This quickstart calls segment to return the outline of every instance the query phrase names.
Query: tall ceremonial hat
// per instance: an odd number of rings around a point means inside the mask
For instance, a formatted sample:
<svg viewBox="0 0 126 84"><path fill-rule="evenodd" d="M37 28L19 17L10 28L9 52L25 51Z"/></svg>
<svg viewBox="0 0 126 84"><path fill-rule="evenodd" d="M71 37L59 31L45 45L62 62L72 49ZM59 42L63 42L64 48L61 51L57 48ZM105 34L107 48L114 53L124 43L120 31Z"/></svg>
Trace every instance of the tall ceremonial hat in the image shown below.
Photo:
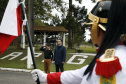
<svg viewBox="0 0 126 84"><path fill-rule="evenodd" d="M104 31L106 31L107 26L108 16L111 4L111 0L100 0L95 6L89 14L88 17L88 21L83 23L86 25L92 25L91 32L92 32L91 36L92 34L92 40L95 46L96 44L97 46L97 29L98 27L102 29Z"/></svg>
<svg viewBox="0 0 126 84"><path fill-rule="evenodd" d="M100 58L102 55L103 54L104 54L106 49L112 48L116 48L114 47L119 44L120 40L120 38L122 35L123 33L123 37L125 36L126 32L126 0L101 0L103 1L99 1L96 5L91 12L91 14L94 16L92 17L97 16L98 18L98 22L97 19L95 23L95 19L97 18L90 19L90 13L89 16L90 24L92 24L92 29L95 29L90 32L95 34L95 31L97 34L97 30L96 26L99 26L99 28L100 28L104 31L100 26L98 25L100 24L106 29L102 42L99 48L99 52L98 50L97 54L87 68L84 73L84 75L88 74L88 79L91 75L93 70L96 63L96 59ZM101 4L104 3L104 7L106 2L107 5L105 6L109 6L109 9L107 11L103 11L106 12L106 16L105 14L106 17L100 16L99 7L102 7L102 9L101 13L103 10L103 6L98 5ZM102 23L104 22L100 21L100 18L108 18L107 23ZM95 13L95 8L97 11L96 15ZM126 44L126 41L122 40L125 42ZM94 40L93 38L92 40ZM125 43L124 45L126 45ZM102 13L101 14L102 16ZM95 36L96 38L96 35Z"/></svg>

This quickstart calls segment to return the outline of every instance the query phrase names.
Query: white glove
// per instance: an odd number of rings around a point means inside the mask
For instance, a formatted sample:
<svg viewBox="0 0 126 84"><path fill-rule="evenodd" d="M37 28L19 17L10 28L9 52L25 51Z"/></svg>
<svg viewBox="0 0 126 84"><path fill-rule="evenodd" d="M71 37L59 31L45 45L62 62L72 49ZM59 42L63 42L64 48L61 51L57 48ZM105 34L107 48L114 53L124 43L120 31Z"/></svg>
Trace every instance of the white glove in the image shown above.
<svg viewBox="0 0 126 84"><path fill-rule="evenodd" d="M36 82L39 77L40 84L41 83L47 83L47 74L42 71L38 69L36 69L31 72L34 82L35 80Z"/></svg>

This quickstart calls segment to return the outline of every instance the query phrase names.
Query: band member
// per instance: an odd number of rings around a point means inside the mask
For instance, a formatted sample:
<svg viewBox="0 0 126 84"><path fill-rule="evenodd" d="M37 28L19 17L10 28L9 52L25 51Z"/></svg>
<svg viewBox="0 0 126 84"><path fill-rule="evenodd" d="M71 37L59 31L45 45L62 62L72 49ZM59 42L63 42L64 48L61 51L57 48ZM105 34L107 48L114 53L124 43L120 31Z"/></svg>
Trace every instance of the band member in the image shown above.
<svg viewBox="0 0 126 84"><path fill-rule="evenodd" d="M81 69L69 71L65 71L61 73L56 73L46 74L41 71L37 69L32 71L33 78L36 82L37 76L34 75L37 74L40 80L40 82L46 82L49 84L125 84L126 82L126 43L125 39L126 27L126 0L100 0L95 6L90 13L88 19L89 17L89 23L85 23L91 26L91 37L93 42L99 49L96 55L90 64L81 68Z"/></svg>

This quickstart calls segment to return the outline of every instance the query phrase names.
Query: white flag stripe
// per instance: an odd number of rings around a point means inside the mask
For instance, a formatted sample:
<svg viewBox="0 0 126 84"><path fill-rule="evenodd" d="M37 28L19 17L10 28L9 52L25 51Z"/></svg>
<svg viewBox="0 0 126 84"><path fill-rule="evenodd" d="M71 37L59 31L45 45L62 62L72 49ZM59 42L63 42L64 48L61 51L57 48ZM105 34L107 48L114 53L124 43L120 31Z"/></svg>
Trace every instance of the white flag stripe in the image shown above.
<svg viewBox="0 0 126 84"><path fill-rule="evenodd" d="M17 24L17 17L16 8L17 8L19 4L18 0L9 0L9 1L4 14L0 27L0 33L9 34L9 35L18 36ZM17 31L15 31L16 29Z"/></svg>

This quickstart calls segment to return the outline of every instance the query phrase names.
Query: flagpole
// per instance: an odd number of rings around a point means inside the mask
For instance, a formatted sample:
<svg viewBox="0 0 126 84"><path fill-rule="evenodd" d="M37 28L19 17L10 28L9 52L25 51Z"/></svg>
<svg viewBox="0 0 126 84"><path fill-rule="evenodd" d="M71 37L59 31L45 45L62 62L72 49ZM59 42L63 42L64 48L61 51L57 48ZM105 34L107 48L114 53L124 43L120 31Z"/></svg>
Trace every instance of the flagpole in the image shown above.
<svg viewBox="0 0 126 84"><path fill-rule="evenodd" d="M34 56L35 58L33 50L33 46L30 35L29 28L27 20L25 24L27 24L25 26L28 38L29 45L31 53L33 63L34 69L37 69L36 62ZM21 5L20 3L23 14L23 19L26 19L26 16L25 9L23 4L23 0L21 0ZM40 82L38 78L36 82L38 83L36 84L40 84Z"/></svg>

